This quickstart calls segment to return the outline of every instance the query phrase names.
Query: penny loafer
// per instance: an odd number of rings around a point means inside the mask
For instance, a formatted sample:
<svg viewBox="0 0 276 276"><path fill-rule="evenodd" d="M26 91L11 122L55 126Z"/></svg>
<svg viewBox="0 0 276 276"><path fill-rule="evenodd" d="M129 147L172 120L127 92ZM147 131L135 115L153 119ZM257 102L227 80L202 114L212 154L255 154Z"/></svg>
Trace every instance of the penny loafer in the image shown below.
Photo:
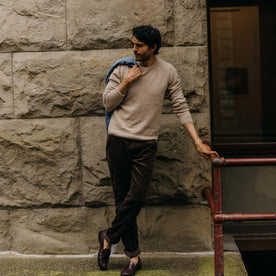
<svg viewBox="0 0 276 276"><path fill-rule="evenodd" d="M107 270L108 262L109 262L109 258L111 251L111 249L103 249L104 245L104 238L106 231L105 229L104 231L100 231L98 235L98 239L99 239L100 246L97 259L98 265L101 270Z"/></svg>
<svg viewBox="0 0 276 276"><path fill-rule="evenodd" d="M130 260L127 266L122 270L121 275L122 276L132 276L136 274L134 273L142 268L142 266L141 261L139 256L138 264L137 262L136 266L134 262Z"/></svg>

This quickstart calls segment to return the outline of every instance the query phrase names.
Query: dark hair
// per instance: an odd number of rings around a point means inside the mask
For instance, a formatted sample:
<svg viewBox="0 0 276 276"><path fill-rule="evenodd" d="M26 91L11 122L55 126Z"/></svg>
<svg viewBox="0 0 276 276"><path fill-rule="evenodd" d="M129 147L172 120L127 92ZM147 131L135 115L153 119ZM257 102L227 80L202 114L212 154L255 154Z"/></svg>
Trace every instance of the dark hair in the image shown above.
<svg viewBox="0 0 276 276"><path fill-rule="evenodd" d="M154 46L155 43L156 45L156 49L154 52L155 55L159 53L158 52L161 46L161 37L160 32L158 29L154 28L150 25L144 25L140 26L133 28L132 32L135 37L147 45L151 48L155 47Z"/></svg>

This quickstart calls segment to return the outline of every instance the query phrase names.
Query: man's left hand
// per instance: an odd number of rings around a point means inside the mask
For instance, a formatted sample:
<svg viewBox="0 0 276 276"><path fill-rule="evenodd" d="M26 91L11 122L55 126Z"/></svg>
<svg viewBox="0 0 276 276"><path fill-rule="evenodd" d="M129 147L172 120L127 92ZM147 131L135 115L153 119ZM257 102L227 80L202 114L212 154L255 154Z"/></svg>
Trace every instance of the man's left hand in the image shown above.
<svg viewBox="0 0 276 276"><path fill-rule="evenodd" d="M201 140L200 142L196 143L196 147L198 152L200 153L203 158L208 159L211 154L213 154L217 156L218 158L219 156L219 155L216 151L212 151L210 147L202 142Z"/></svg>

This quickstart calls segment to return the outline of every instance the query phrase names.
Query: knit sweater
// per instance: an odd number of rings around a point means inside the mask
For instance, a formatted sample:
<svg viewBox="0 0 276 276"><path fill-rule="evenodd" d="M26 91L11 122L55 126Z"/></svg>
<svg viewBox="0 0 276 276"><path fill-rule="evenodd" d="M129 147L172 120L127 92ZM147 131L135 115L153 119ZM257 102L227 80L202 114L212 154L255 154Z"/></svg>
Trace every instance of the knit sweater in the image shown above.
<svg viewBox="0 0 276 276"><path fill-rule="evenodd" d="M158 58L157 58L154 64L148 67L139 66L143 74L131 84L124 96L117 87L126 76L130 67L123 65L118 66L113 72L109 79L109 82L104 91L103 96L103 101L105 108L109 111L114 110L108 130L109 134L125 138L137 140L157 140L163 104L166 92L172 104L173 111L175 112L182 125L192 121L188 106L181 87L180 79L175 68L170 64Z"/></svg>

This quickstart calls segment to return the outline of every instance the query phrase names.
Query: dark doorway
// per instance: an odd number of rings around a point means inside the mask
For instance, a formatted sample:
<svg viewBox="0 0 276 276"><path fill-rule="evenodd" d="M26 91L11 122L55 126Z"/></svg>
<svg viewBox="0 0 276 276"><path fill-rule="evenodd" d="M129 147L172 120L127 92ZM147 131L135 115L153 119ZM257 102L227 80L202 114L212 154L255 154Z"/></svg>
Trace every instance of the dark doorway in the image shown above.
<svg viewBox="0 0 276 276"><path fill-rule="evenodd" d="M210 80L210 92L212 135L212 146L221 156L238 158L247 157L276 157L276 27L276 0L207 0L208 5ZM274 213L276 209L276 166L245 167L247 166L227 168L222 170L223 213ZM233 236L238 246L249 274L249 276L262 275L276 275L276 226L275 222L262 222L258 223L232 223L224 225L224 231Z"/></svg>
<svg viewBox="0 0 276 276"><path fill-rule="evenodd" d="M249 276L261 276L272 275L276 275L276 251L241 251L243 261L247 270Z"/></svg>
<svg viewBox="0 0 276 276"><path fill-rule="evenodd" d="M268 148L267 153L276 152L276 77L276 52L276 2L272 0L246 1L219 1L211 0L208 7L209 13L209 37L211 62L210 66L211 86L212 121L212 132L213 146L229 155L229 146L233 154L233 149L245 149L251 146L251 151L256 151L258 147L264 148L266 143Z"/></svg>

